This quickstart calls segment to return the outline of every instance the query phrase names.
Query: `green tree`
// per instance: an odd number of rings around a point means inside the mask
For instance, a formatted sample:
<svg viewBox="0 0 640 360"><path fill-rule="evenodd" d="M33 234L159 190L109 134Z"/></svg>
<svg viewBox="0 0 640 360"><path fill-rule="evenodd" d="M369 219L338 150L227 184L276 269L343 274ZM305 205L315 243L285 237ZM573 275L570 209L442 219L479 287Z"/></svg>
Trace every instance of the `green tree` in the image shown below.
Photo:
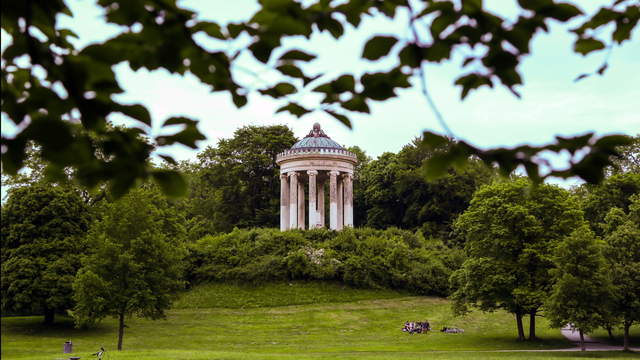
<svg viewBox="0 0 640 360"><path fill-rule="evenodd" d="M92 249L92 254L86 258L84 265L77 275L73 285L76 304L73 313L78 325L90 324L107 316L118 317L118 350L122 349L125 324L125 317L134 315L154 319L163 318L171 303L172 293L181 287L182 262L185 252L182 240L165 235L168 220L164 218L157 203L160 199L155 191L148 189L136 189L114 203L106 204L101 219L93 225L89 233L89 239Z"/></svg>
<svg viewBox="0 0 640 360"><path fill-rule="evenodd" d="M632 143L624 146L620 146L618 149L620 156L612 158L613 163L610 170L611 174L631 173L640 174L640 133L633 138Z"/></svg>
<svg viewBox="0 0 640 360"><path fill-rule="evenodd" d="M366 226L378 228L383 228L397 226L401 223L403 213L401 204L394 191L394 187L397 182L397 175L399 166L396 154L385 152L361 170L360 177L362 184L362 193L364 196L364 204L366 207Z"/></svg>
<svg viewBox="0 0 640 360"><path fill-rule="evenodd" d="M449 239L453 220L467 208L473 194L479 186L490 181L494 172L479 161L472 161L462 169L449 168L446 177L425 181L425 162L447 149L453 142L448 143L436 150L425 147L421 138L416 138L397 154L387 153L363 167L361 171L362 187L361 192L364 199L367 226L382 228L392 226L409 229L420 229L428 236L434 236L444 239Z"/></svg>
<svg viewBox="0 0 640 360"><path fill-rule="evenodd" d="M474 66L474 70L465 70L454 82L460 86L463 100L472 89L502 85L518 96L517 87L524 82L518 65L531 52L530 43L543 31L549 31L549 23L575 21L573 50L584 56L629 41L640 18L640 7L634 0L616 0L589 16L572 3L557 3L552 0L518 0L516 21L487 10L479 0L409 2L405 0L375 1L371 0L327 1L262 0L258 11L245 22L220 25L214 22L199 20L194 12L178 6L176 1L122 0L99 0L107 22L118 25L122 32L102 43L93 43L81 49L75 49L71 40L76 34L59 26L57 20L60 14L72 15L64 0L31 0L27 1L5 1L2 6L2 28L13 42L2 52L2 113L22 129L15 137L2 136L2 170L14 174L23 166L26 144L32 140L42 148L45 160L59 168L72 167L78 170L74 176L83 184L90 187L109 180L118 195L134 186L137 180L152 177L166 185L162 188L169 193L181 192L176 173L157 172L148 162L150 148L137 135L151 132L151 116L141 104L123 104L115 95L123 92L113 70L117 64L126 63L133 69L163 69L173 74L191 73L214 91L228 92L237 108L246 105L253 83L242 84L236 77L238 60L250 55L270 70L283 74L274 81L260 78L265 85L256 92L285 101L279 111L288 111L299 117L314 111L321 111L350 127L348 114L352 112L370 113L369 103L396 97L398 89L411 87L411 78L415 78L430 102L423 70L424 62L439 63L463 53L469 54L460 67ZM579 176L589 182L600 182L611 155L617 155L616 146L630 143L628 137L612 135L599 138L589 134L572 138L559 138L547 146L482 150L462 141L444 155L429 163L432 174L445 173L443 165L464 162L472 154L489 164L497 163L506 174L522 164L535 182L546 176ZM312 61L316 56L290 46L289 38L311 37L313 33L327 32L337 39L343 36L347 25L358 27L367 16L393 17L401 11L407 15L406 29L398 34L372 37L363 45L361 58L368 61L384 60L390 67L383 71L340 75L334 79L306 73L301 63ZM164 130L177 125L182 128L176 132L170 130L151 140L159 147L180 143L193 148L205 137L197 130L197 120L173 116L163 122ZM547 174L541 174L538 154L543 151L566 151L575 156L570 169L553 169ZM130 132L106 128L106 118L115 111L124 114L138 122ZM303 108L295 97L306 90L324 95L323 101L312 109ZM230 43L219 50L210 51L199 45L196 35ZM97 158L92 147L89 132L109 151L106 158ZM427 142L434 144L445 141L445 137L427 132ZM71 123L78 121L88 133L71 131ZM606 62L597 71L601 76L607 68ZM139 27L141 31L129 31L133 26ZM610 32L601 31L612 24Z"/></svg>
<svg viewBox="0 0 640 360"><path fill-rule="evenodd" d="M553 326L560 327L570 324L579 330L581 347L582 351L585 351L584 334L594 330L603 323L603 319L607 318L608 304L612 297L612 290L610 278L605 270L605 263L602 251L603 244L585 224L573 232L564 240L560 242L554 251L553 260L556 267L550 271L554 279L554 283L549 297L545 304L545 314L550 320Z"/></svg>
<svg viewBox="0 0 640 360"><path fill-rule="evenodd" d="M287 126L245 126L235 131L232 138L220 140L217 147L209 147L199 154L191 196L194 203L191 208L192 216L198 216L209 233L227 232L236 227L276 227L279 223L279 205L280 189L279 168L275 162L277 154L289 148L297 141L292 132Z"/></svg>
<svg viewBox="0 0 640 360"><path fill-rule="evenodd" d="M535 318L550 291L552 283L547 272L554 267L550 257L552 247L584 221L578 205L566 190L550 185L533 186L523 178L513 181L504 181L481 187L474 195L470 206L455 222L454 229L464 242L467 259L459 270L452 275L452 286L455 290L452 296L455 312L465 312L468 306L474 306L484 311L503 309L515 314L519 339L524 340L522 318L527 313L530 317L529 339L535 339Z"/></svg>
<svg viewBox="0 0 640 360"><path fill-rule="evenodd" d="M629 330L632 324L640 321L640 198L640 194L632 195L628 213L619 208L611 209L605 219L606 223L604 238L607 244L604 251L607 265L610 269L613 283L614 294L613 309L614 315L622 317L624 333L624 349L629 351Z"/></svg>
<svg viewBox="0 0 640 360"><path fill-rule="evenodd" d="M401 166L398 182L395 187L396 192L404 205L405 210L401 227L410 228L421 228L426 234L438 236L449 241L453 222L468 206L475 191L482 185L489 183L495 176L495 171L476 159L468 161L465 166L457 169L450 167L444 176L433 178L428 173L429 169L425 166L431 159L447 152L450 147L455 146L456 141L449 141L437 148L425 146L423 138L416 138L413 142L404 147L397 155Z"/></svg>
<svg viewBox="0 0 640 360"><path fill-rule="evenodd" d="M49 324L54 322L55 314L72 308L72 286L73 280L81 264L81 258L86 251L84 237L90 223L90 216L87 206L75 190L42 182L10 189L7 202L2 208L2 265L1 282L3 311L32 314L44 314L44 322Z"/></svg>
<svg viewBox="0 0 640 360"><path fill-rule="evenodd" d="M594 231L599 235L603 235L603 225L605 221L605 217L612 208L620 208L622 211L627 212L631 203L631 197L635 194L640 194L640 173L625 173L611 176L598 185L587 186L588 194L583 203L583 207L586 219L588 219Z"/></svg>

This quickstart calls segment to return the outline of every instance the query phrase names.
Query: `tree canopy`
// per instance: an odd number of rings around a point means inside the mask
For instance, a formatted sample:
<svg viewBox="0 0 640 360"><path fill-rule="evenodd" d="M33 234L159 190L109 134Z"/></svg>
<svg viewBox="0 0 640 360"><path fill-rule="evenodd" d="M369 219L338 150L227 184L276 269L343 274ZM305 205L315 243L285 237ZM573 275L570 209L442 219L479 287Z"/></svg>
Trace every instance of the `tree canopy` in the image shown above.
<svg viewBox="0 0 640 360"><path fill-rule="evenodd" d="M631 203L627 212L619 208L611 208L605 219L605 240L607 244L604 250L607 265L610 269L614 292L613 303L613 313L621 318L624 331L624 344L625 350L629 350L630 342L629 330L632 324L640 322L640 241L640 192L630 196Z"/></svg>
<svg viewBox="0 0 640 360"><path fill-rule="evenodd" d="M386 153L362 167L357 184L364 203L355 205L361 206L365 216L361 221L367 226L381 228L392 226L413 229L421 229L426 235L449 239L454 219L467 208L475 191L482 185L491 182L497 173L478 161L472 161L463 169L449 169L444 177L425 182L425 163L445 152L450 147L455 145L454 140L436 149L429 149L423 146L423 138L416 138L396 154Z"/></svg>
<svg viewBox="0 0 640 360"><path fill-rule="evenodd" d="M72 283L87 247L84 239L91 220L87 205L73 189L42 183L38 183L12 189L6 204L2 208L2 310L16 313L43 314L45 323L52 323L56 313L63 312L72 306Z"/></svg>
<svg viewBox="0 0 640 360"><path fill-rule="evenodd" d="M181 287L182 265L181 261L185 254L181 237L171 236L167 228L172 219L162 216L160 209L168 205L151 189L136 189L116 202L106 204L101 219L94 223L89 233L89 241L91 245L91 254L84 260L84 265L77 274L73 283L75 306L72 313L78 324L92 323L107 316L118 317L118 350L122 349L125 324L125 316L136 315L153 319L163 318L165 310L169 308L173 293Z"/></svg>
<svg viewBox="0 0 640 360"><path fill-rule="evenodd" d="M640 173L628 172L630 173L617 174L610 177L597 186L593 186L589 187L589 192L584 201L583 207L586 219L590 221L594 230L598 234L602 234L604 229L605 218L611 209L616 208L622 209L622 211L628 211L631 201L631 197L635 194L640 194Z"/></svg>
<svg viewBox="0 0 640 360"><path fill-rule="evenodd" d="M567 191L551 185L541 185L533 187L524 178L513 181L496 182L481 188L475 193L468 209L455 221L454 229L464 239L467 259L452 276L452 284L455 291L452 296L457 312L465 312L469 304L485 311L503 309L516 314L519 340L525 339L521 320L524 314L530 314L530 339L535 339L535 317L550 292L552 281L547 272L554 267L550 256L554 246L584 221L576 202Z"/></svg>
<svg viewBox="0 0 640 360"><path fill-rule="evenodd" d="M609 311L608 301L612 296L612 289L611 280L606 271L606 266L603 254L603 244L589 228L586 223L575 230L565 239L558 244L553 252L553 260L556 266L551 272L555 279L550 295L545 304L545 314L550 320L553 326L560 327L570 324L579 330L581 347L585 352L584 334L594 330L603 324L603 314Z"/></svg>
<svg viewBox="0 0 640 360"><path fill-rule="evenodd" d="M177 131L151 138L152 146L138 137L150 133L151 119L148 109L140 104L125 104L114 96L123 92L113 69L116 64L127 63L131 69L165 70L175 74L192 74L213 91L227 92L237 108L245 106L252 87L237 80L238 59L245 54L283 75L276 81L261 80L264 84L256 93L284 101L279 111L286 111L298 117L317 111L323 112L350 127L349 114L353 112L369 113L369 103L394 98L399 89L412 87L410 79L416 79L431 104L422 65L427 62L440 63L463 51L470 53L461 65L462 73L454 82L460 86L462 100L475 88L503 86L518 96L518 88L523 82L519 65L531 51L530 44L541 32L549 31L549 24L579 19L580 24L571 30L576 37L572 48L577 54L586 55L629 41L640 17L640 6L632 0L616 0L589 16L572 3L549 0L518 0L518 17L513 21L486 9L481 0L432 1L414 2L403 0L376 1L368 0L298 2L293 0L261 0L259 9L248 21L222 26L215 22L198 20L196 13L179 6L176 1L130 0L99 0L98 4L105 9L107 22L121 26L122 32L103 42L76 49L70 40L78 35L58 25L59 14L72 15L64 0L5 1L2 6L2 28L13 40L2 54L2 112L21 129L15 137L2 137L2 171L14 174L24 166L25 148L30 140L40 146L51 173L61 173L65 167L75 168L74 178L89 188L108 180L116 195L122 195L140 179L153 178L170 195L184 195L184 183L176 171L153 168L147 161L153 146L161 147L178 143L193 148L204 137L197 128L197 120L184 117L169 117L162 126ZM451 164L463 165L472 154L488 164L497 164L506 175L521 165L535 182L549 176L567 177L578 176L589 182L601 182L605 168L618 153L616 146L630 144L630 138L620 135L596 136L592 133L569 138L558 137L555 143L536 147L526 146L482 150L463 141L428 163L431 176L443 175ZM392 60L387 70L360 74L342 74L334 78L306 72L301 64L313 61L316 55L302 49L286 45L289 38L310 38L313 33L327 32L337 39L343 37L347 24L357 28L366 16L392 17L401 12L408 14L405 34L370 37L362 47L362 59L366 61ZM568 151L572 157L571 167L545 172L540 166L546 164L537 155L544 151ZM226 43L240 42L239 50L208 50L193 39L198 34ZM294 97L303 89L323 95L323 100L313 109L304 108ZM138 123L126 129L107 127L107 119L111 113L122 113ZM428 145L437 146L446 141L445 136L428 131L424 137ZM601 75L607 70L605 62L596 72ZM612 32L599 31L609 25L613 27Z"/></svg>

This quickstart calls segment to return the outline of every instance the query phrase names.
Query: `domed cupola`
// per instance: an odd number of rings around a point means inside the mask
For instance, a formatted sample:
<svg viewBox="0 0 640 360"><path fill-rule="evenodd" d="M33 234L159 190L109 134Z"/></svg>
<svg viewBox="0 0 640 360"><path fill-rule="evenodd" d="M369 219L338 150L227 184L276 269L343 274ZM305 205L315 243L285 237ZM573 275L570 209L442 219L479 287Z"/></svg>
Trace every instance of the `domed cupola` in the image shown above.
<svg viewBox="0 0 640 360"><path fill-rule="evenodd" d="M340 149L344 150L344 147L339 144L330 138L321 128L319 123L315 123L312 130L305 137L294 144L290 149L308 149L315 148L336 149Z"/></svg>

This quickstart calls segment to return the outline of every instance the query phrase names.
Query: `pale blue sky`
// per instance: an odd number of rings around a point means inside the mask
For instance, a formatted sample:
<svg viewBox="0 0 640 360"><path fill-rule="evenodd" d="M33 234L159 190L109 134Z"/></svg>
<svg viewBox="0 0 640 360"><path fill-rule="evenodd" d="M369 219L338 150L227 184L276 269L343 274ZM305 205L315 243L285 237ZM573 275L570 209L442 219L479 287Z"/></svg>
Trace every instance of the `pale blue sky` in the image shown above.
<svg viewBox="0 0 640 360"><path fill-rule="evenodd" d="M532 54L521 65L525 85L519 88L523 99L518 99L502 88L474 91L463 103L459 99L459 88L453 86L454 79L461 74L459 66L462 53L447 63L427 65L428 88L449 126L458 138L483 147L546 143L552 141L555 135L569 136L594 131L600 135L618 133L633 135L640 132L640 116L638 110L640 95L640 33L636 28L631 41L613 50L608 71L604 77L594 76L577 83L572 80L581 73L595 71L603 61L605 52L595 53L585 58L571 52L573 35L554 23L551 33L538 35L532 45ZM198 143L201 149L216 143L218 139L232 136L234 130L241 126L283 124L290 126L298 137L304 136L315 122L320 122L324 130L335 140L348 146L358 145L374 158L386 151L396 152L425 130L443 131L421 94L419 86L399 91L399 97L382 103L370 103L371 115L352 114L353 130L348 129L332 118L319 112L298 119L287 113L275 114L275 110L285 103L253 94L248 105L241 109L235 109L227 93L212 93L192 76L171 75L164 71L130 70L127 64L120 64L116 69L117 77L126 93L118 98L123 101L144 103L151 112L154 126L153 135L158 135L159 126L167 117L181 115L201 120L199 127L209 140ZM365 40L376 34L395 34L406 38L406 14L400 14L392 21L379 17L367 20L357 31L347 25L347 35L337 42L327 34L314 35L310 42L304 39L287 40L284 45L302 47L318 54L319 58L307 66L308 71L336 75L347 72L358 73L388 67L390 63L370 63L359 60ZM95 6L95 1L77 0L68 2L74 14L74 18L62 17L61 24L77 32L81 37L76 45L82 47L92 42L102 41L121 32L118 27L104 23L101 9ZM183 6L197 11L199 19L224 23L246 19L258 7L253 0L220 1L192 0L178 2ZM279 76L246 56L243 66L261 74L264 79L276 80ZM513 12L513 1L509 0L484 1L492 9L507 16ZM160 150L181 159L194 159L197 151L181 146ZM303 94L299 99L304 105L314 106L319 98L313 94ZM583 10L591 14L602 4L610 1L589 1ZM230 45L199 38L202 44L212 48ZM2 134L13 133L10 122L2 117ZM239 79L246 84L261 83L250 77L238 72ZM250 41L246 38L230 46L241 47ZM3 49L10 39L3 33ZM123 120L114 116L114 122Z"/></svg>

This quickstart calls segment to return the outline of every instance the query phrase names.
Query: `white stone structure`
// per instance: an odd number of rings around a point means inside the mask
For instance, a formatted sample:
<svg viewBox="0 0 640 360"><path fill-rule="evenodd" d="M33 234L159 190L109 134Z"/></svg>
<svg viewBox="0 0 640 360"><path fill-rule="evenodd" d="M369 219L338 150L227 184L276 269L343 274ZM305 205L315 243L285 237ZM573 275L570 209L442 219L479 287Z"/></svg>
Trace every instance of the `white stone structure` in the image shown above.
<svg viewBox="0 0 640 360"><path fill-rule="evenodd" d="M321 129L317 122L311 131L306 137L294 144L292 148L277 155L276 162L280 167L281 190L280 205L280 227L282 231L296 228L300 229L324 227L326 223L325 204L325 186L328 186L329 200L329 229L339 230L345 227L353 227L353 181L354 171L357 159L355 154L346 150L341 145L330 139ZM308 204L305 204L305 184L307 189ZM308 227L305 219L308 213Z"/></svg>

